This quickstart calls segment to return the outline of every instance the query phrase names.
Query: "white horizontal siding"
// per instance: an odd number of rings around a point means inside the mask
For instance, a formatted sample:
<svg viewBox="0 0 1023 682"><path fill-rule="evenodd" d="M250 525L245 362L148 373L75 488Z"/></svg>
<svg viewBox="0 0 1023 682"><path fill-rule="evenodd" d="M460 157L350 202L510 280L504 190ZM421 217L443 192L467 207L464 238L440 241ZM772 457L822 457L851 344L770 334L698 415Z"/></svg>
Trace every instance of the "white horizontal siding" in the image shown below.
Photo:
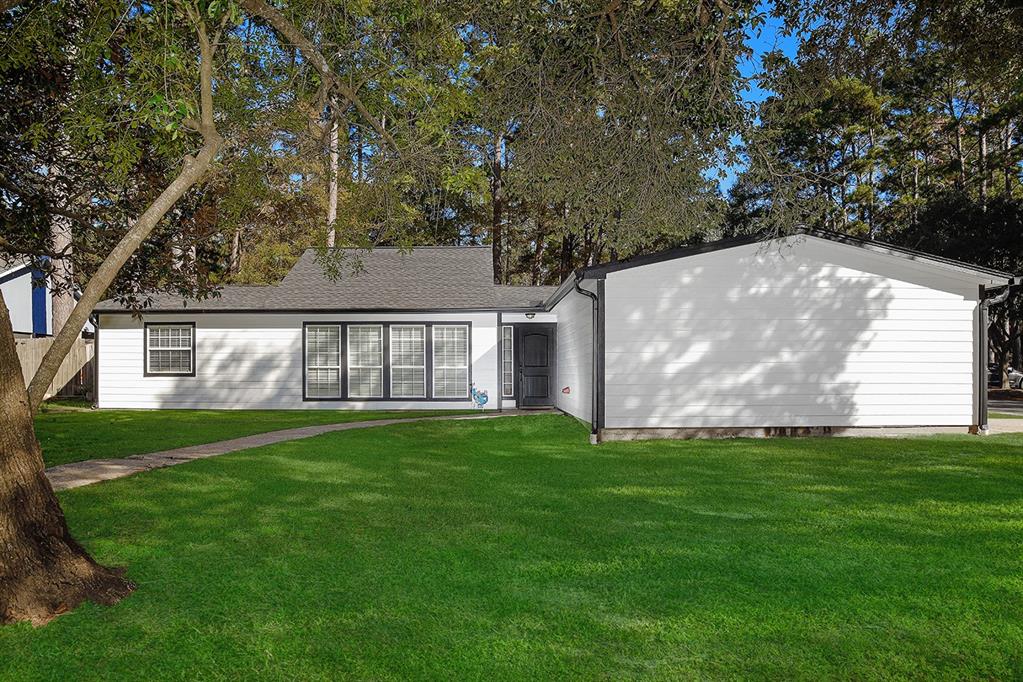
<svg viewBox="0 0 1023 682"><path fill-rule="evenodd" d="M971 425L974 413L976 284L926 266L813 239L796 238L784 243L741 247L609 273L606 285L606 423L607 428Z"/></svg>
<svg viewBox="0 0 1023 682"><path fill-rule="evenodd" d="M472 322L472 381L491 396L487 409L497 408L496 313L412 315L368 315L234 314L221 313L180 315L148 314L140 322L126 315L102 315L99 342L98 401L101 408L301 409L463 409L472 405L469 400L435 401L394 400L390 401L303 401L302 322ZM143 322L196 322L196 376L144 376Z"/></svg>
<svg viewBox="0 0 1023 682"><path fill-rule="evenodd" d="M540 312L534 313L510 313L506 312L502 314L502 324L529 323L557 323L557 314Z"/></svg>
<svg viewBox="0 0 1023 682"><path fill-rule="evenodd" d="M592 377L592 303L591 299L573 290L555 306L552 312L557 316L557 365L556 404L558 408L584 421L591 421L593 384Z"/></svg>

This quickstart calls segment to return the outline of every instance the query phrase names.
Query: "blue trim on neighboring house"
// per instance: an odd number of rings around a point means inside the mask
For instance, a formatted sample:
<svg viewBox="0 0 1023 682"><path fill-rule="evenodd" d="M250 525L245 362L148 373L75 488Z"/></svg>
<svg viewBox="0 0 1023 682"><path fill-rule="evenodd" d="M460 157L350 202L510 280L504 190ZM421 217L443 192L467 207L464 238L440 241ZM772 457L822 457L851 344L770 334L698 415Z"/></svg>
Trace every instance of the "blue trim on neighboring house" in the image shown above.
<svg viewBox="0 0 1023 682"><path fill-rule="evenodd" d="M47 289L44 273L34 268L32 272L33 285L32 292L32 322L33 334L36 336L47 336ZM42 281L42 285L37 283Z"/></svg>

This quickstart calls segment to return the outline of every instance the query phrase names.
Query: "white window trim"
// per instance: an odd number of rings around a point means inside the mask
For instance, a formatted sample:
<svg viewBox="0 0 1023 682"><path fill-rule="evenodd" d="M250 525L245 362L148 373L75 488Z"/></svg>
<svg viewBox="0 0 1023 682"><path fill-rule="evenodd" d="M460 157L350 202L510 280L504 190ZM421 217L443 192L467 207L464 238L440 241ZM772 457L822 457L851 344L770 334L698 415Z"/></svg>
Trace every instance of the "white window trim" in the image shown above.
<svg viewBox="0 0 1023 682"><path fill-rule="evenodd" d="M380 341L382 346L384 339L383 324L367 324L359 323L357 324L347 324L345 334L346 338L347 360L346 383L347 381L347 398L351 400L378 399L384 397L385 363L385 355L381 346L380 360L381 364L377 366L361 365L353 365L352 358L351 330L353 327L358 328L363 328L374 327L380 330ZM379 369L381 373L380 391L378 395L362 396L356 396L352 394L351 378L353 369Z"/></svg>
<svg viewBox="0 0 1023 682"><path fill-rule="evenodd" d="M390 340L389 347L389 359L390 370L389 375L390 387L390 396L395 399L424 399L427 397L426 392L427 382L426 378L427 358L427 336L425 324L390 324L389 329ZM394 361L394 331L397 327L398 329L417 328L423 330L423 365L397 365ZM406 396L395 396L394 385L394 369L418 369L422 368L424 377L422 394Z"/></svg>
<svg viewBox="0 0 1023 682"><path fill-rule="evenodd" d="M470 365L471 343L471 326L464 324L433 324L431 333L432 349L431 394L435 400L458 400L470 398L471 373L469 369ZM463 328L466 332L466 344L465 365L440 367L437 363L437 348L436 337L438 329L448 329L451 328ZM466 382L464 395L455 396L438 396L436 390L436 375L438 369L462 369L466 369Z"/></svg>
<svg viewBox="0 0 1023 682"><path fill-rule="evenodd" d="M323 323L305 324L303 328L304 342L303 346L305 354L304 362L305 366L305 376L303 377L304 397L315 400L318 399L327 400L340 398L342 395L342 370L341 355L342 333L340 324ZM309 328L329 328L332 327L338 329L338 363L336 366L330 365L318 365L314 366L309 363L308 332ZM313 396L309 395L308 374L310 369L335 369L338 373L338 391L336 395L323 395Z"/></svg>
<svg viewBox="0 0 1023 682"><path fill-rule="evenodd" d="M514 327L511 325L502 325L501 329L502 347L502 355L500 359L501 365L502 398L515 398L514 361ZM506 350L511 354L511 367L510 371L511 377L510 383L511 387L511 392L504 392L505 382L505 361L504 354ZM506 329L511 331L506 349L505 347L504 334Z"/></svg>
<svg viewBox="0 0 1023 682"><path fill-rule="evenodd" d="M195 358L196 341L195 334L195 326L191 324L171 323L151 323L144 326L145 342L146 351L144 361L146 375L179 376L192 376L196 373ZM151 351L187 351L189 358L189 367L188 371L174 370L153 370L150 366ZM188 330L189 336L189 344L185 347L152 347L151 342L151 335L149 331L154 328L167 329L181 329Z"/></svg>

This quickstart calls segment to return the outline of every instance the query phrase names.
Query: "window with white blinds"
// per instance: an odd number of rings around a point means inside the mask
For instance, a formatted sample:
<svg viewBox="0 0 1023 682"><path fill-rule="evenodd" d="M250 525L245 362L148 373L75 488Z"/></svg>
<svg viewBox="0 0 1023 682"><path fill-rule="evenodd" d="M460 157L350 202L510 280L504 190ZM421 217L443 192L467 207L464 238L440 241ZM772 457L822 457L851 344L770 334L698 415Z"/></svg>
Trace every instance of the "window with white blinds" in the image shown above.
<svg viewBox="0 0 1023 682"><path fill-rule="evenodd" d="M502 326L502 397L513 397L514 395L513 326Z"/></svg>
<svg viewBox="0 0 1023 682"><path fill-rule="evenodd" d="M340 329L339 325L308 325L305 327L306 341L306 396L316 398L338 398L341 393L340 372L341 368Z"/></svg>
<svg viewBox="0 0 1023 682"><path fill-rule="evenodd" d="M194 327L190 325L146 325L146 369L149 374L184 375L192 375L194 367Z"/></svg>
<svg viewBox="0 0 1023 682"><path fill-rule="evenodd" d="M392 398L426 398L426 391L425 363L426 359L426 340L425 325L391 325L390 330L390 393Z"/></svg>
<svg viewBox="0 0 1023 682"><path fill-rule="evenodd" d="M352 398L383 398L383 325L348 325L347 330L348 356L348 396Z"/></svg>
<svg viewBox="0 0 1023 682"><path fill-rule="evenodd" d="M469 392L468 326L440 326L436 325L432 327L433 335L433 394L435 398L466 398Z"/></svg>

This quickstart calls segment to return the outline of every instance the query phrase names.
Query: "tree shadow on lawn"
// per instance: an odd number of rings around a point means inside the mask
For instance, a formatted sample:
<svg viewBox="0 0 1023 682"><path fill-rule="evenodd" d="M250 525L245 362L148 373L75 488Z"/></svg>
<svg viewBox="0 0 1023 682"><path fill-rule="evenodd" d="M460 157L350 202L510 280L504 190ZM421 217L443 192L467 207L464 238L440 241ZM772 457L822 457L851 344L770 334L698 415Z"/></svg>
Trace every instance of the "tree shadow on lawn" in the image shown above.
<svg viewBox="0 0 1023 682"><path fill-rule="evenodd" d="M180 675L414 677L820 676L939 675L1009 677L1021 671L1020 531L1023 527L1023 469L1018 438L857 439L616 443L589 447L584 428L564 416L542 416L475 422L419 424L334 434L237 453L62 494L74 530L104 562L127 564L138 593L115 608L86 607L37 632L20 627L0 632L0 648L24 654L0 665L0 672L18 676L156 671Z"/></svg>

